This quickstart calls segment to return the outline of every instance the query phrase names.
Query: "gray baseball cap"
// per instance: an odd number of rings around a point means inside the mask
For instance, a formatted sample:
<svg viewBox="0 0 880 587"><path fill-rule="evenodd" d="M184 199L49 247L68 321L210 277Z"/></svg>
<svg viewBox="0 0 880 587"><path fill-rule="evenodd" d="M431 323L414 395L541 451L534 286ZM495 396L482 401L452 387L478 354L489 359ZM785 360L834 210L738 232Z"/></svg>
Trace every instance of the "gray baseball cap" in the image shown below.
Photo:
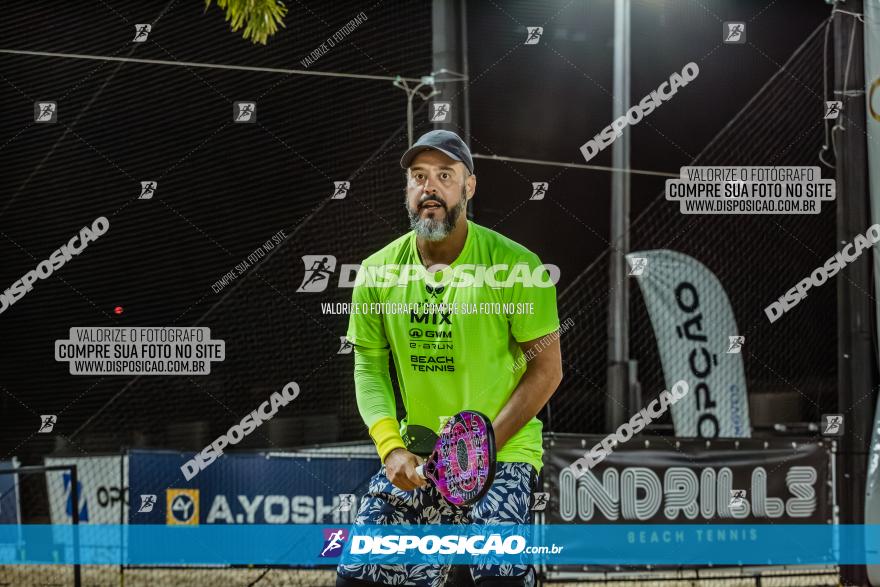
<svg viewBox="0 0 880 587"><path fill-rule="evenodd" d="M408 169L417 154L427 149L437 149L453 159L462 162L472 175L474 171L474 164L469 148L456 133L446 130L434 130L422 135L403 155L400 162L402 168Z"/></svg>

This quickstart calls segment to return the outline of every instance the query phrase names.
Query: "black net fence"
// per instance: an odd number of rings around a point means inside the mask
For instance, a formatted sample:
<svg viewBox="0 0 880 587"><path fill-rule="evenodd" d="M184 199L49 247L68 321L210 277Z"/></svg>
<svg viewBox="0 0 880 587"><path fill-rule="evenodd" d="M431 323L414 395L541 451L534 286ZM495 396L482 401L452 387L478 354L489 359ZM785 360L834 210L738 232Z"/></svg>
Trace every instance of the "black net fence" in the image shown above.
<svg viewBox="0 0 880 587"><path fill-rule="evenodd" d="M763 310L835 253L835 202L823 202L820 214L786 215L686 215L662 193L630 224L631 251L670 249L693 257L714 273L728 294L739 332L746 340L742 355L752 412L752 424L761 427L777 422L818 422L822 413L834 412L836 405L836 291L833 282L814 289L796 310L788 313L771 324ZM743 109L689 165L694 166L822 166L822 178L834 178L834 170L820 165L818 155L824 142L823 54L824 26L817 29ZM608 250L576 278L559 296L560 320L570 317L575 324L561 339L566 377L547 408L548 428L558 432L605 432L608 307L610 295ZM630 277L630 355L638 364L638 376L645 404L666 388L651 320L635 277ZM772 406L772 413L762 413L760 406Z"/></svg>
<svg viewBox="0 0 880 587"><path fill-rule="evenodd" d="M15 150L5 150L4 183L18 198L4 203L3 232L20 246L4 272L13 280L82 226L103 215L109 219L111 229L47 283L40 283L40 304L24 300L4 314L3 346L19 360L6 366L8 390L52 390L17 402L12 391L3 395L2 445L29 465L53 454L85 456L132 446L198 450L292 380L302 387L302 400L241 445L274 448L366 438L354 401L351 354L339 353L348 317L322 313L321 302L349 302L352 289L337 287L342 265L356 264L407 230L399 156L407 145L406 94L392 83L397 74L414 80L432 71L431 1L364 5L349 2L314 8L291 3L285 29L264 48L256 48L228 28L216 6L203 13L203 3L172 3L145 8L61 7L50 17L20 9L15 19L49 18L52 23L92 22L39 42L7 22L9 47L162 60L173 64L120 63L21 55L4 59L4 75L22 94L5 84L11 101L32 119L32 99L56 99L59 122L18 136ZM55 362L46 341L67 338L72 326L161 326L210 327L211 338L226 341L226 359L213 364L210 375L164 377L70 376L67 363ZM366 18L307 70L388 77L375 79L197 67L196 63L304 69L300 60L360 13ZM309 255L334 257L337 270L323 293L299 292ZM234 124L233 103L244 100L256 102L256 123ZM428 103L416 98L414 133L429 131ZM136 22L154 22L148 41L132 45ZM37 434L41 413L58 416L53 434ZM157 182L153 199L138 199L143 179ZM338 198L338 183L347 182L345 198Z"/></svg>

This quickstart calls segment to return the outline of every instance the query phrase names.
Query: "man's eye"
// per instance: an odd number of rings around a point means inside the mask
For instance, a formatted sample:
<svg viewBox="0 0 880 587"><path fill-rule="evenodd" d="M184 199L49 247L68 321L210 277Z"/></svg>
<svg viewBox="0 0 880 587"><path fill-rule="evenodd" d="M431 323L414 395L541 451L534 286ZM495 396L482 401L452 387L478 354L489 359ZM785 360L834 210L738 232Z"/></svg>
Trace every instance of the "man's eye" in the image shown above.
<svg viewBox="0 0 880 587"><path fill-rule="evenodd" d="M444 180L448 179L450 176L450 174L443 172L441 175Z"/></svg>

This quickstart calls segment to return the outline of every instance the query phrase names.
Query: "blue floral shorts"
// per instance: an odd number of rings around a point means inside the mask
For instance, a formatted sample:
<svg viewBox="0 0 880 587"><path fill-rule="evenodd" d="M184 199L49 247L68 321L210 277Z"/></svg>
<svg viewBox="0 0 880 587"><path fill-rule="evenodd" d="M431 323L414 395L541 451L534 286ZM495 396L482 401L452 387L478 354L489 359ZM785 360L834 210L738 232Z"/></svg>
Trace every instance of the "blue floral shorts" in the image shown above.
<svg viewBox="0 0 880 587"><path fill-rule="evenodd" d="M410 491L404 491L394 486L386 477L384 465L371 479L368 492L362 501L355 523L367 525L400 524L531 524L531 496L538 478L533 466L526 463L497 463L495 479L487 494L473 506L460 507L450 504L430 485ZM343 577L390 585L405 585L427 587L443 587L452 572L452 566L346 564L344 556L336 571ZM508 564L477 564L468 568L476 584L483 578L496 577L523 577L523 586L534 585L534 573L531 566Z"/></svg>

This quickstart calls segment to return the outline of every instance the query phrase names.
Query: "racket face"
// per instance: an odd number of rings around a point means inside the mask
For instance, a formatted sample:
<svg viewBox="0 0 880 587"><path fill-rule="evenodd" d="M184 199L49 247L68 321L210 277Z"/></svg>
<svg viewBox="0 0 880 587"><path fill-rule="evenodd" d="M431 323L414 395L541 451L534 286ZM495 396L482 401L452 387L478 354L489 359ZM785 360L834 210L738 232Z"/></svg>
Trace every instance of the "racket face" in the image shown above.
<svg viewBox="0 0 880 587"><path fill-rule="evenodd" d="M472 411L463 411L448 420L437 441L432 459L431 476L437 489L445 499L454 505L471 505L480 499L488 490L494 478L495 470L495 453L494 436L489 419L481 413Z"/></svg>
<svg viewBox="0 0 880 587"><path fill-rule="evenodd" d="M408 425L405 436L403 439L408 451L420 456L427 457L432 453L436 445L439 436L431 429L423 426L415 425Z"/></svg>

